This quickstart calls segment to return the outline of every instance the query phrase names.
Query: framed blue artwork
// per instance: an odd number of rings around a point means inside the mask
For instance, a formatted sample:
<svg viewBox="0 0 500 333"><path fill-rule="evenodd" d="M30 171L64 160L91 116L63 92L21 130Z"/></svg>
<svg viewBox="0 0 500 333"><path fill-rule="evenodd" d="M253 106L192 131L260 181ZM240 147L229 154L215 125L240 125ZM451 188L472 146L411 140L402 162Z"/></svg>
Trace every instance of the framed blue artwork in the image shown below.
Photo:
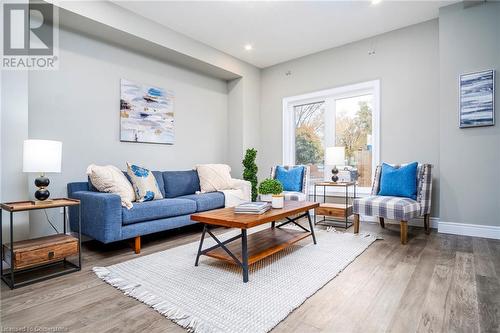
<svg viewBox="0 0 500 333"><path fill-rule="evenodd" d="M459 103L460 107L459 114L459 124L460 128L486 126L490 126L494 125L495 119L495 103L494 99L495 89L495 70L487 70L483 71L460 75L459 84Z"/></svg>
<svg viewBox="0 0 500 333"><path fill-rule="evenodd" d="M174 144L174 92L161 88L148 85L139 84L125 79L121 79L120 120L120 140L126 142L154 143L163 144Z"/></svg>

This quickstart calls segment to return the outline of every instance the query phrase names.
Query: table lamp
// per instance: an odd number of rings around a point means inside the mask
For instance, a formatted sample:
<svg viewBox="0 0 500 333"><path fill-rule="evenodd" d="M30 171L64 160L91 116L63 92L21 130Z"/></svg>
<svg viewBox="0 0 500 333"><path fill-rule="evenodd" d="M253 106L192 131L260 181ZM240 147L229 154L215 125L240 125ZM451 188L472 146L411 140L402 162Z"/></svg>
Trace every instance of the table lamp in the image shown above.
<svg viewBox="0 0 500 333"><path fill-rule="evenodd" d="M325 151L325 165L329 165L333 166L332 171L332 176L331 178L333 182L337 182L338 181L338 177L337 175L339 171L337 168L337 165L344 165L345 159L345 147L327 147Z"/></svg>
<svg viewBox="0 0 500 333"><path fill-rule="evenodd" d="M49 140L25 140L23 146L23 172L29 172L38 173L40 176L35 179L35 185L38 189L35 193L35 198L40 202L47 200L51 194L47 189L50 182L44 173L57 173L61 172L62 146L62 142Z"/></svg>

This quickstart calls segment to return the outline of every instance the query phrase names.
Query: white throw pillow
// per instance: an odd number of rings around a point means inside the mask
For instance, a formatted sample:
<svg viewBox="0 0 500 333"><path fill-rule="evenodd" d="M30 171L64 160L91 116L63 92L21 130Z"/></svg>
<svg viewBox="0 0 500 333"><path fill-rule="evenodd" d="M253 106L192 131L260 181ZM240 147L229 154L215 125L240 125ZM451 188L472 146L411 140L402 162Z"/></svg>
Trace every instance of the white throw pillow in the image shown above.
<svg viewBox="0 0 500 333"><path fill-rule="evenodd" d="M138 202L151 201L151 200L164 199L153 173L149 170L127 162L127 173L131 180L133 188L135 192L136 199Z"/></svg>
<svg viewBox="0 0 500 333"><path fill-rule="evenodd" d="M231 189L232 185L232 179L230 173L231 169L228 165L222 164L205 164L201 165L197 165L196 168L200 181L200 187L202 193L209 192L213 192L222 190Z"/></svg>
<svg viewBox="0 0 500 333"><path fill-rule="evenodd" d="M92 164L87 167L87 174L92 184L99 192L112 193L119 195L121 199L121 204L129 209L132 208L132 201L135 201L135 194L131 184L121 170L114 166L110 165L104 166L100 166Z"/></svg>

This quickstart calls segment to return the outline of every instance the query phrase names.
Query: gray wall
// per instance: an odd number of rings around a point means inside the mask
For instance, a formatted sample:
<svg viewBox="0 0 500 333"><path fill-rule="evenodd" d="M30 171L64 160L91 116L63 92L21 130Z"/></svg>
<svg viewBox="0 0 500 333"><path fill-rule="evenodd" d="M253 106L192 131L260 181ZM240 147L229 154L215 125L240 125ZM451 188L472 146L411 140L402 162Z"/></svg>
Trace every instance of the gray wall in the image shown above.
<svg viewBox="0 0 500 333"><path fill-rule="evenodd" d="M22 172L23 141L28 137L28 101L26 97L28 94L28 72L24 71L1 71L1 130L1 168L0 176L1 175L0 197L1 202L25 200L28 194L27 178L27 174ZM29 234L29 218L28 213L16 213L14 217L15 228L14 229L14 240L22 240ZM9 217L7 213L3 213L3 240L9 241Z"/></svg>
<svg viewBox="0 0 500 333"><path fill-rule="evenodd" d="M453 5L441 9L439 19L440 79L440 164L441 171L440 214L441 221L487 225L500 225L498 217L498 207L500 207L500 178L499 174L500 158L500 125L498 119L498 110L500 106L500 88L498 84L500 65L500 2L490 2L464 9L462 4ZM495 69L497 74L496 101L497 124L493 127L458 129L458 79L460 74L489 69Z"/></svg>
<svg viewBox="0 0 500 333"><path fill-rule="evenodd" d="M375 37L325 51L264 69L261 74L261 157L260 161L261 177L266 177L271 166L282 161L282 99L286 97L380 78L381 90L381 160L395 163L413 161L432 163L434 167L435 184L433 217L437 215L439 204L438 200L439 125L439 75L438 20L433 20ZM376 54L371 56L367 52L375 45ZM284 75L289 69L293 73L289 76Z"/></svg>
<svg viewBox="0 0 500 333"><path fill-rule="evenodd" d="M51 181L50 191L54 197L66 195L66 182L86 180L85 169L90 163L103 164L112 164L124 170L127 160L155 170L178 170L189 169L199 163L227 163L228 121L227 82L177 67L67 31L60 30L60 67L58 71L34 72L29 73L29 137L34 138L59 140L63 142L63 158L62 173L50 175ZM119 142L119 119L120 77L141 83L154 85L175 91L175 145L169 145ZM50 231L50 227L33 213L31 217L31 237ZM52 215L54 219L61 217Z"/></svg>

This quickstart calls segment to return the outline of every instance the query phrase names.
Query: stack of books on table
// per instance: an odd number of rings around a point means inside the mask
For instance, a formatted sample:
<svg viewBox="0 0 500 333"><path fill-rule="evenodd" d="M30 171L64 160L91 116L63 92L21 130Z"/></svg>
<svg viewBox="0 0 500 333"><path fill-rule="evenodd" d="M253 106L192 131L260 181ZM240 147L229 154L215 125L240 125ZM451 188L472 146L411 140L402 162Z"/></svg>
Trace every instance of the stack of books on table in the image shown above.
<svg viewBox="0 0 500 333"><path fill-rule="evenodd" d="M261 214L267 211L271 208L271 203L267 202L248 202L239 205L235 207L235 213L248 214Z"/></svg>

